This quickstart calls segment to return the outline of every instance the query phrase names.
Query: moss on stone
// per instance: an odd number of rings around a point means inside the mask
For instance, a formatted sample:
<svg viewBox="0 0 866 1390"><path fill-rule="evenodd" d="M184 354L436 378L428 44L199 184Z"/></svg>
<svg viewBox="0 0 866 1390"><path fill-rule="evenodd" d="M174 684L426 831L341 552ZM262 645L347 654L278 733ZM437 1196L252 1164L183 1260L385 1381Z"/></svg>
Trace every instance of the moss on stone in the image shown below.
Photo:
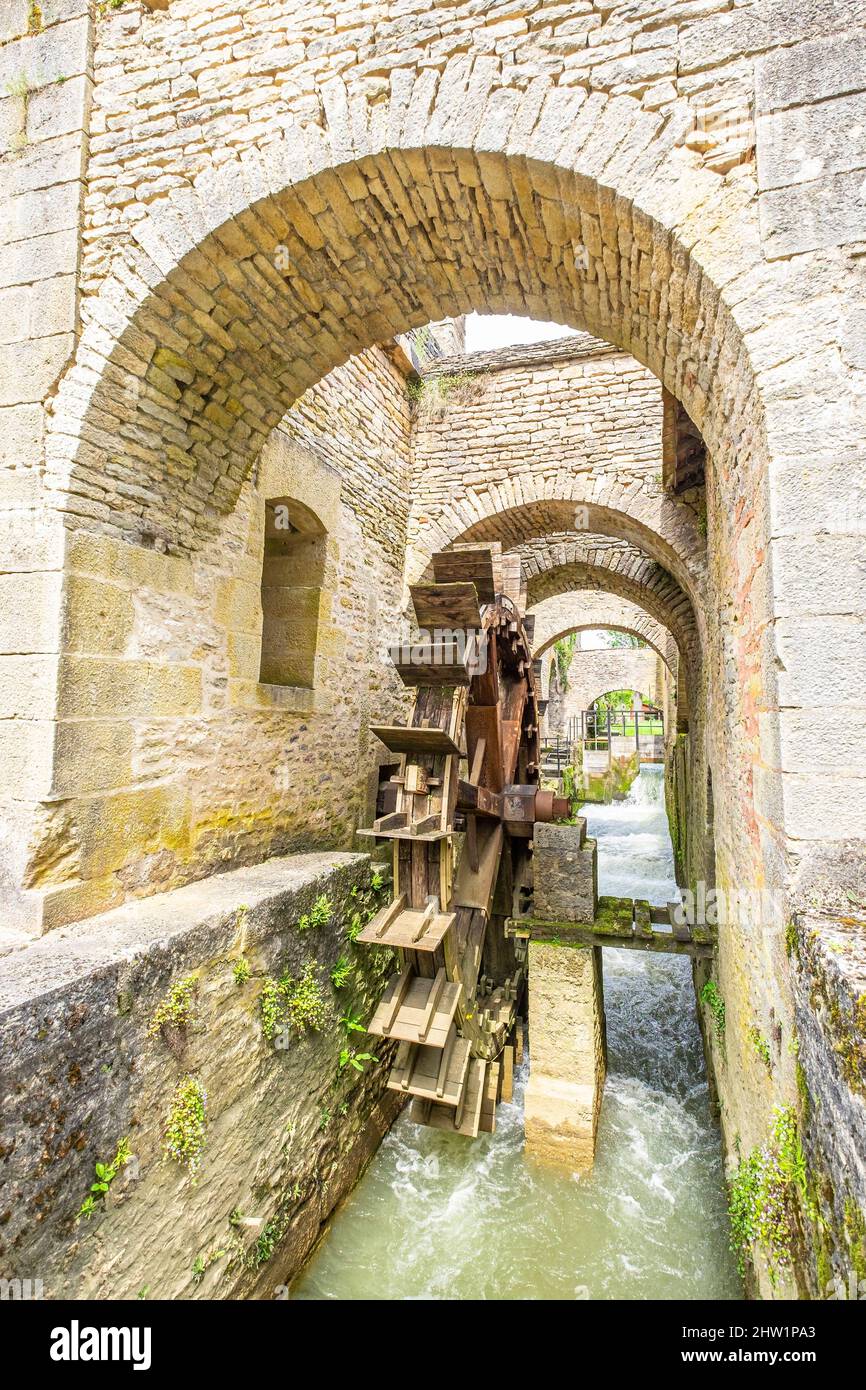
<svg viewBox="0 0 866 1390"><path fill-rule="evenodd" d="M862 1210L853 1198L849 1196L845 1199L844 1210L844 1228L851 1264L859 1279L866 1279L866 1219Z"/></svg>

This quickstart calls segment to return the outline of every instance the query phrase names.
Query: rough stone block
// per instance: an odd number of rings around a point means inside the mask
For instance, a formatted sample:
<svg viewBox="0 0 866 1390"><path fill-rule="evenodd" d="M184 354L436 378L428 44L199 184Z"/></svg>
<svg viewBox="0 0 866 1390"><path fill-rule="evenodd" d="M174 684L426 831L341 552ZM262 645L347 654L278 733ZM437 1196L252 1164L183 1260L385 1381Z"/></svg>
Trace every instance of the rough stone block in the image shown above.
<svg viewBox="0 0 866 1390"><path fill-rule="evenodd" d="M80 215L80 185L76 180L47 188L36 189L21 193L9 200L6 224L6 239L12 242L31 238L36 230L41 235L77 228Z"/></svg>
<svg viewBox="0 0 866 1390"><path fill-rule="evenodd" d="M201 709L201 674L198 667L167 665L138 660L107 660L88 656L66 655L61 660L59 711L61 717L112 715L131 717L138 715L166 716L198 713Z"/></svg>
<svg viewBox="0 0 866 1390"><path fill-rule="evenodd" d="M547 1164L581 1173L592 1167L605 1075L605 1032L600 949L591 946L565 947L529 944L530 1076L525 1098L525 1124L526 1152Z"/></svg>
<svg viewBox="0 0 866 1390"><path fill-rule="evenodd" d="M49 719L0 718L0 784L7 795L13 791L16 800L39 800L48 794L51 772L53 723Z"/></svg>
<svg viewBox="0 0 866 1390"><path fill-rule="evenodd" d="M43 140L86 131L92 88L91 78L83 74L62 83L46 87L32 94L27 105L27 135L29 140L35 143Z"/></svg>
<svg viewBox="0 0 866 1390"><path fill-rule="evenodd" d="M79 74L84 74L88 71L90 28L89 18L86 14L63 23L54 24L0 48L0 89L4 90L21 75L26 75L31 90L35 90Z"/></svg>
<svg viewBox="0 0 866 1390"><path fill-rule="evenodd" d="M60 593L61 583L59 572L0 575L0 653L11 654L53 653L58 650Z"/></svg>
<svg viewBox="0 0 866 1390"><path fill-rule="evenodd" d="M0 350L0 407L41 402L55 385L74 349L75 339L73 332L63 333L4 346Z"/></svg>
<svg viewBox="0 0 866 1390"><path fill-rule="evenodd" d="M536 824L533 834L534 898L534 915L546 919L589 923L593 921L597 906L597 842L585 838L585 819L576 825Z"/></svg>
<svg viewBox="0 0 866 1390"><path fill-rule="evenodd" d="M0 409L0 468L37 469L42 461L44 416L41 406L38 402ZM0 570L4 566L0 559Z"/></svg>
<svg viewBox="0 0 866 1390"><path fill-rule="evenodd" d="M774 112L759 118L757 125L757 149L759 185L762 192L805 182L823 181L836 174L866 168L866 91L815 105Z"/></svg>
<svg viewBox="0 0 866 1390"><path fill-rule="evenodd" d="M784 258L807 251L854 243L866 238L866 202L861 195L864 178L862 169L786 188L770 191L761 195L759 206L762 242L767 259Z"/></svg>
<svg viewBox="0 0 866 1390"><path fill-rule="evenodd" d="M756 64L755 79L757 110L762 113L783 108L819 102L827 98L863 90L866 85L866 33L853 27L846 35L834 35L789 47L781 47L759 58Z"/></svg>
<svg viewBox="0 0 866 1390"><path fill-rule="evenodd" d="M57 658L51 655L35 654L31 655L6 655L0 663L0 719L25 720L39 720L50 719L54 715L57 667Z"/></svg>
<svg viewBox="0 0 866 1390"><path fill-rule="evenodd" d="M78 796L94 791L127 787L134 782L133 760L135 733L129 720L60 720L56 726L54 763L50 795L62 798Z"/></svg>
<svg viewBox="0 0 866 1390"><path fill-rule="evenodd" d="M126 649L133 629L134 615L133 599L130 592L112 584L73 574L67 577L63 611L63 642L65 651L99 654L123 653Z"/></svg>

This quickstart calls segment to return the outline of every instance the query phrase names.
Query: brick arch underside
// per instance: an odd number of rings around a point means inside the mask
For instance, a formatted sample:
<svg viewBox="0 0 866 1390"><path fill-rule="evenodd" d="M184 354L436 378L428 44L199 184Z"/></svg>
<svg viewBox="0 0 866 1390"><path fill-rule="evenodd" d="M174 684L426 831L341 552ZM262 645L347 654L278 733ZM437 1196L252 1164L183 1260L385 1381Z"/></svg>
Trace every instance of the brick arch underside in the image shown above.
<svg viewBox="0 0 866 1390"><path fill-rule="evenodd" d="M84 330L74 364L60 384L53 411L47 466L73 525L106 525L127 538L180 552L198 549L232 507L268 436L295 399L351 354L416 325L476 308L558 320L618 344L654 371L702 427L709 447L726 432L731 403L721 399L721 382L736 381L740 408L747 379L740 334L694 251L688 252L663 223L679 200L713 197L720 189L672 160L671 131L655 145L657 122L626 101L635 127L621 127L612 146L622 154L598 165L578 159L575 167L536 156L567 141L569 106L562 100L558 136L553 102L544 146L527 137L507 156L460 144L462 115L427 148L393 145L357 156L301 126L236 164L205 170L193 187L176 190L131 227L107 284L83 305Z"/></svg>
<svg viewBox="0 0 866 1390"><path fill-rule="evenodd" d="M593 556L593 562L607 563L618 554L621 569L627 558L633 566L655 565L664 570L692 613L694 626L703 639L705 578L703 548L688 550L673 530L665 534L627 511L627 497L622 497L623 509L594 504L587 508L570 498L541 499L496 511L491 498L483 516L451 538L451 543L469 543L475 541L499 541L504 551L521 552L524 578L531 572L534 563L528 558L534 545L537 557L549 555L552 547L565 545L569 555ZM549 560L544 560L541 567L549 567Z"/></svg>
<svg viewBox="0 0 866 1390"><path fill-rule="evenodd" d="M593 538L566 536L546 538L541 544L522 548L522 571L527 593L527 606L530 610L546 600L563 594L590 591L610 594L640 608L673 637L678 653L678 707L681 718L687 719L691 694L699 689L703 664L701 642L691 602L667 570L634 546L593 545Z"/></svg>
<svg viewBox="0 0 866 1390"><path fill-rule="evenodd" d="M540 647L533 654L536 660L542 658L555 643L571 635L602 628L607 631L621 633L639 638L645 645L653 650L669 670L671 670L671 656L665 654L665 649L658 636L654 639L647 635L646 629L650 627L657 635L662 633L661 625L654 623L646 617L640 626L627 626L613 622L607 623L575 623L564 627L555 633ZM630 650L628 647L620 650Z"/></svg>

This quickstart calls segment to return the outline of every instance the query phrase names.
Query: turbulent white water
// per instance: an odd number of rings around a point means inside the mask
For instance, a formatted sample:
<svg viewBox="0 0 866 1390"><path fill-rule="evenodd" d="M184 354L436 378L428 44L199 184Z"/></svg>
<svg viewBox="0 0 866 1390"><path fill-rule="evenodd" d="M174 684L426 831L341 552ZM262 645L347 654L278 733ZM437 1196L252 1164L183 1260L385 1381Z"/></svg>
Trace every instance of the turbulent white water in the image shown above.
<svg viewBox="0 0 866 1390"><path fill-rule="evenodd" d="M522 1148L522 1100L525 1066L511 1104L498 1107L496 1133L470 1141L399 1120L291 1291L296 1299L728 1299L742 1296L729 1244L718 1133L711 1119L688 959L622 950L604 950L609 1063L595 1168L584 1180L550 1173L524 1158ZM668 902L676 891L663 803L661 768L645 766L626 801L588 810L589 833L598 838L600 893Z"/></svg>

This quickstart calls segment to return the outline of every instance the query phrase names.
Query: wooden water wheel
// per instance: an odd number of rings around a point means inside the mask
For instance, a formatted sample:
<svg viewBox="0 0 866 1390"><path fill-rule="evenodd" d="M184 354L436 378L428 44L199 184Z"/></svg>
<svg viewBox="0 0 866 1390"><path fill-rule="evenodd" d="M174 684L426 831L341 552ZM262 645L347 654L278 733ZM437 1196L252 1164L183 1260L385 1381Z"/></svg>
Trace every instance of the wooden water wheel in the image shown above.
<svg viewBox="0 0 866 1390"><path fill-rule="evenodd" d="M567 801L539 788L538 700L528 629L514 597L502 592L493 549L462 547L433 556L434 583L415 586L411 591L419 628L429 636L399 653L394 663L405 685L415 688L414 708L407 726L377 726L372 730L400 760L389 786L389 805L365 834L393 842L393 898L357 937L360 943L397 950L401 964L368 1026L369 1033L400 1041L388 1085L413 1097L411 1116L421 1122L473 1136L494 1128L496 1103L504 1090L509 1099L515 1029L525 983L521 946L505 935L505 919L524 910L530 880L533 823L569 814Z"/></svg>

